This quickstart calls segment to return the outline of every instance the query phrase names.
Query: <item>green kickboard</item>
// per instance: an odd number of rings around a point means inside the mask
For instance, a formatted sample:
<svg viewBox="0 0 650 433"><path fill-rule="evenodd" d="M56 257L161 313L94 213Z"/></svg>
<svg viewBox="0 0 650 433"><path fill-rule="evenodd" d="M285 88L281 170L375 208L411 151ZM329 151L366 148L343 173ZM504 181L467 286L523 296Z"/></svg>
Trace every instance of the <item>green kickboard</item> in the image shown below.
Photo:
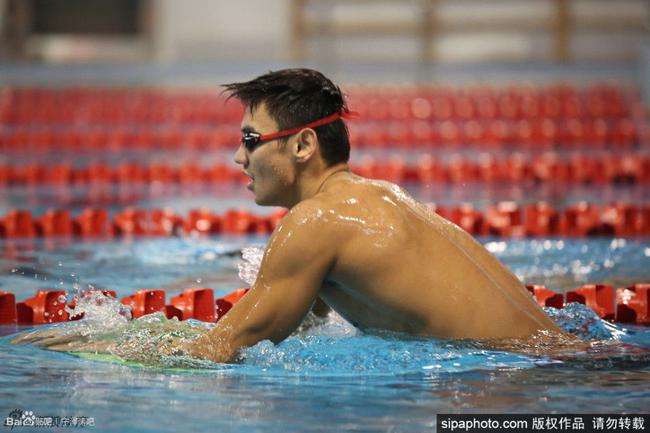
<svg viewBox="0 0 650 433"><path fill-rule="evenodd" d="M124 360L112 354L88 352L65 352L71 355L84 359L100 362L131 367L180 372L192 372L194 373L203 371L205 372L210 371L209 369L172 367L168 367L144 364L137 362Z"/></svg>

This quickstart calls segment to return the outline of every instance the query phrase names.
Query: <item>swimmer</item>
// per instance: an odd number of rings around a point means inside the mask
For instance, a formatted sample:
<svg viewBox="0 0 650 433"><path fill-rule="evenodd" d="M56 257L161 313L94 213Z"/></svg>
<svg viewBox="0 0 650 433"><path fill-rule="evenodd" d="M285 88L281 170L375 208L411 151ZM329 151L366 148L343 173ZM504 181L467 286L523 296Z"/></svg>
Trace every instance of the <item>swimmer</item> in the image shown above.
<svg viewBox="0 0 650 433"><path fill-rule="evenodd" d="M233 158L250 180L248 186L258 205L286 207L289 211L273 233L266 248L258 276L250 291L211 329L195 340L179 343L191 356L221 362L232 362L240 350L264 340L279 343L291 334L315 305L322 311L324 303L361 330L379 329L414 335L453 339L495 340L512 339L522 342L544 333L563 334L531 297L520 280L469 234L416 201L405 190L389 182L368 179L352 174L348 164L350 149L348 133L344 120L350 114L341 90L320 72L307 69L288 69L269 73L247 82L227 84L226 91L246 106L241 126L241 142ZM41 347L62 349L52 335L40 340ZM39 342L37 336L23 341Z"/></svg>

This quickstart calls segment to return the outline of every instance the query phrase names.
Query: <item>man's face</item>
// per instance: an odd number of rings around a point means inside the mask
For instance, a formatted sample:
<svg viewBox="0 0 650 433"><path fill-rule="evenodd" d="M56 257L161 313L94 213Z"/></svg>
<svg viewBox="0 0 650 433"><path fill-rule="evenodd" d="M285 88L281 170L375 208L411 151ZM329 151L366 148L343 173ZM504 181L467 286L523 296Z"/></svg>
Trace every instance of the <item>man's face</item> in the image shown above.
<svg viewBox="0 0 650 433"><path fill-rule="evenodd" d="M292 197L296 177L296 173L291 152L291 144L295 138L291 135L286 143L275 140L266 141L251 151L240 144L234 159L236 163L242 165L243 170L251 179L248 187L255 195L255 202L260 205L283 206L288 207ZM280 131L278 125L270 116L263 102L251 112L250 108L246 109L241 125L242 132L255 132L263 135Z"/></svg>

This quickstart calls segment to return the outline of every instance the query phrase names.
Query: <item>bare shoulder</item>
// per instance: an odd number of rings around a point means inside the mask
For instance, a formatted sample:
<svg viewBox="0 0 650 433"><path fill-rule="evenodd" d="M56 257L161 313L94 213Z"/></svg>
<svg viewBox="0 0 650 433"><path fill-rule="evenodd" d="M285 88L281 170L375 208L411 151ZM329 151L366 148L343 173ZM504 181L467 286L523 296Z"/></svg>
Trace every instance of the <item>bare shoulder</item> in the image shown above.
<svg viewBox="0 0 650 433"><path fill-rule="evenodd" d="M323 205L319 200L309 199L298 204L290 210L273 232L266 249L262 266L268 265L276 273L286 266L295 270L307 265L311 266L320 263L329 264L338 251L336 239L340 239L335 225L330 224L325 216L328 212L327 206Z"/></svg>
<svg viewBox="0 0 650 433"><path fill-rule="evenodd" d="M350 184L343 188L339 192L340 196L337 201L342 204L341 208L344 208L352 212L363 212L367 213L369 217L375 215L385 218L388 213L402 214L406 210L428 213L428 208L414 199L408 191L396 184L382 180L368 179L357 176L355 176Z"/></svg>
<svg viewBox="0 0 650 433"><path fill-rule="evenodd" d="M295 229L310 231L319 230L326 226L326 215L331 206L324 200L317 198L311 198L295 205L286 215L282 220L279 228L280 230Z"/></svg>
<svg viewBox="0 0 650 433"><path fill-rule="evenodd" d="M311 198L297 204L287 213L273 233L271 241L278 240L308 242L317 242L321 243L329 238L336 229L330 222L333 209L331 204L327 200L323 200L319 198Z"/></svg>
<svg viewBox="0 0 650 433"><path fill-rule="evenodd" d="M383 232L388 224L395 229L405 221L406 215L413 211L417 212L426 208L412 198L404 189L390 182L366 179L356 176L348 181L343 182L309 199L299 203L290 210L276 230L277 236L291 235L308 236L314 240L342 242L361 232L368 235L369 231Z"/></svg>

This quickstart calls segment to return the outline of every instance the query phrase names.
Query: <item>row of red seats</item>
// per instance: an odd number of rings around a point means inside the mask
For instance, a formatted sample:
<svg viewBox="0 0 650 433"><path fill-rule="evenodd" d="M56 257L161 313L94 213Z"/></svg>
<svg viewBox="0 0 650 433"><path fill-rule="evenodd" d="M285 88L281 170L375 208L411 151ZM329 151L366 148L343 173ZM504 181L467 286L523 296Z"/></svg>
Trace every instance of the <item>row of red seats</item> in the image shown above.
<svg viewBox="0 0 650 433"><path fill-rule="evenodd" d="M562 119L619 119L628 118L639 108L635 105L628 106L622 102L608 103L606 99L582 100L578 99L562 100L548 96L537 99L518 101L507 97L475 100L465 97L418 96L413 98L388 99L379 97L353 97L348 101L351 108L364 119L375 121L398 120L530 120L539 118ZM221 100L215 100L210 103L197 104L173 102L166 104L131 104L118 101L83 105L73 104L67 101L62 103L52 101L35 106L22 103L0 105L0 122L10 125L45 124L149 124L162 123L179 125L237 122L243 113L241 106Z"/></svg>
<svg viewBox="0 0 650 433"><path fill-rule="evenodd" d="M589 284L567 292L565 296L539 285L530 285L526 286L540 306L545 307L564 308L565 303L575 302L583 304L594 310L596 314L604 320L642 325L650 325L650 284L636 284L615 290L612 286L603 284ZM166 304L166 291L159 289L142 289L122 299L121 303L131 307L131 317L136 318L162 310L168 319L175 317L181 320L194 319L206 322L217 322L247 293L249 289L239 289L215 301L213 290L209 288L189 288L179 295L171 298L170 304ZM60 290L38 290L35 296L16 304L14 293L0 291L0 325L17 324L35 325L77 320L83 317L83 313L75 315L76 298L68 305L65 291ZM105 296L116 297L115 291L101 291ZM95 302L103 302L102 296L95 296ZM94 291L81 293L82 297L87 296Z"/></svg>
<svg viewBox="0 0 650 433"><path fill-rule="evenodd" d="M521 98L506 96L493 97L464 95L429 95L424 94L411 97L399 96L390 97L372 96L353 96L349 98L350 107L364 118L381 121L390 120L429 119L441 121L446 120L493 120L497 119L512 120L530 120L542 117L556 119L615 119L628 118L638 109L636 104L630 104L622 99L611 99L600 97L581 97L562 98L551 95L538 95Z"/></svg>
<svg viewBox="0 0 650 433"><path fill-rule="evenodd" d="M239 127L234 122L230 126L192 127L176 128L172 127L158 128L53 128L21 128L0 130L0 150L15 153L40 153L50 151L57 152L66 151L95 152L99 151L116 153L128 151L159 149L197 149L236 149L240 139Z"/></svg>
<svg viewBox="0 0 650 433"><path fill-rule="evenodd" d="M230 182L246 182L248 178L234 164L216 164L210 167L203 167L193 162L183 164L179 166L172 166L168 164L154 163L147 166L131 162L112 166L102 163L95 163L82 168L74 168L68 163L60 163L52 165L33 164L20 167L16 167L9 165L0 165L0 185L41 185L45 184L64 185L122 184L126 185L141 184L180 184Z"/></svg>
<svg viewBox="0 0 650 433"><path fill-rule="evenodd" d="M32 124L36 123L73 124L85 125L100 123L168 123L186 124L191 123L239 122L243 111L242 106L237 101L227 102L225 96L218 91L170 91L150 89L61 89L25 88L27 89L0 89L0 122L7 124Z"/></svg>
<svg viewBox="0 0 650 433"><path fill-rule="evenodd" d="M397 84L352 84L344 86L344 94L354 96L381 96L389 99L402 96L411 97L419 95L450 95L484 97L492 98L502 96L517 98L537 97L547 95L551 95L558 98L570 98L578 96L618 99L625 98L634 89L614 83L602 82L583 86L577 86L566 83L553 83L544 85L522 84L513 84L504 86L482 85L473 84L461 87L442 85L401 83ZM210 91L198 89L185 89L142 87L5 87L0 89L0 102L7 100L12 102L29 101L35 104L42 103L52 100L59 102L70 101L80 104L90 101L105 100L119 100L125 103L143 102L148 103L158 103L184 101L192 103L209 102L216 98L223 98L220 90Z"/></svg>
<svg viewBox="0 0 650 433"><path fill-rule="evenodd" d="M600 83L583 86L576 86L563 83L557 83L545 85L517 84L502 86L480 85L449 86L443 85L416 85L408 84L357 85L359 84L345 86L344 93L349 96L365 98L374 97L381 97L388 100L402 97L411 98L420 96L433 97L450 97L455 98L468 97L476 100L483 99L497 99L503 97L519 100L538 99L547 96L563 100L578 98L601 98L610 101L636 100L638 92L633 87L628 87L613 83Z"/></svg>
<svg viewBox="0 0 650 433"><path fill-rule="evenodd" d="M195 233L204 234L270 234L287 212L283 209L266 216L258 216L243 210L231 210L220 215L208 210L192 210L185 218L168 210L154 209L149 211L133 208L126 208L109 219L107 210L88 208L75 218L66 209L51 209L39 217L33 217L30 211L12 210L0 219L0 237L11 238L23 238L65 236L95 237L126 236L171 236ZM631 236L641 236L650 235L650 204L640 206L622 203L600 206L582 202L570 206L562 210L558 210L543 202L521 207L513 202L502 202L489 207L483 212L468 204L450 208L444 208L430 205L435 212L474 235L511 236L596 236L600 235Z"/></svg>
<svg viewBox="0 0 650 433"><path fill-rule="evenodd" d="M407 164L403 157L392 157L388 161L367 157L352 165L352 171L365 177L389 180L394 182L443 183L461 184L471 182L492 183L496 182L531 183L581 183L585 184L626 183L650 183L650 157L632 154L592 157L576 154L564 159L553 153L547 153L529 160L519 153L505 158L496 158L486 153L475 160L456 155L445 162L440 162L430 155L423 155L416 164ZM218 164L208 167L204 167L194 162L188 162L178 166L156 163L147 166L128 162L113 166L102 163L91 164L82 168L75 168L69 163L59 163L52 165L33 164L20 167L0 164L0 185L47 185L68 186L92 185L181 184L246 183L248 179L235 164Z"/></svg>
<svg viewBox="0 0 650 433"><path fill-rule="evenodd" d="M572 119L559 122L548 118L530 120L510 121L501 120L485 121L410 121L370 122L366 120L352 120L349 125L351 142L355 148L383 148L392 147L403 148L461 146L485 147L489 148L519 146L527 148L564 148L568 147L589 148L631 147L649 142L650 133L647 128L639 129L634 121L626 119L608 121L603 119L590 120ZM240 139L237 124L216 127L154 128L33 128L16 128L0 130L0 150L8 152L31 153L67 150L88 151L97 150L113 152L154 149L235 149Z"/></svg>
<svg viewBox="0 0 650 433"><path fill-rule="evenodd" d="M645 129L639 130L635 122L629 119L607 120L602 119L592 120L571 119L557 121L546 117L529 120L510 121L504 120L480 121L473 120L460 122L447 120L439 122L419 121L350 123L350 137L354 147L373 148L454 147L464 146L493 148L497 147L552 148L565 148L569 147L590 148L632 147L640 143L645 136Z"/></svg>
<svg viewBox="0 0 650 433"><path fill-rule="evenodd" d="M107 124L111 125L122 124L170 124L183 125L240 122L243 112L242 106L234 103L227 103L223 100L216 100L211 103L206 103L198 105L176 103L159 105L139 104L135 106L118 102L104 103L100 105L80 106L66 103L62 106L56 103L44 104L37 107L23 106L16 106L0 108L0 122L9 125L51 124L70 124L84 126L90 124Z"/></svg>
<svg viewBox="0 0 650 433"><path fill-rule="evenodd" d="M145 289L137 290L134 294L121 299L121 303L130 306L131 318L137 318L160 311L164 313L168 319L175 317L179 320L195 319L206 322L215 322L222 318L238 300L247 293L249 289L238 289L231 293L215 300L213 290L209 288L193 288L185 290L182 294L171 298L170 304L166 304L166 291L159 289ZM38 290L34 296L21 302L16 303L15 294L8 292L0 291L0 325L14 324L27 325L35 325L55 323L83 319L83 313L74 314L77 303L76 296L69 304L66 292L62 290ZM105 297L117 298L114 290L90 290L79 295L87 300L101 304ZM93 299L89 299L90 295L94 295Z"/></svg>
<svg viewBox="0 0 650 433"><path fill-rule="evenodd" d="M378 87L362 90L351 87L349 92L349 105L367 119L376 120L430 119L443 120L462 119L466 120L487 119L534 119L540 117L563 118L622 118L630 116L635 98L629 96L629 92L613 86L597 86L584 89L565 87L536 88L516 87L500 90L487 88L461 89L426 87L409 88L399 87ZM7 124L42 123L148 123L152 122L189 123L219 122L236 119L242 114L239 104L225 104L225 98L214 91L203 94L195 92L167 92L148 89L110 91L88 89L62 90L28 89L23 90L7 89L0 94L0 121Z"/></svg>

